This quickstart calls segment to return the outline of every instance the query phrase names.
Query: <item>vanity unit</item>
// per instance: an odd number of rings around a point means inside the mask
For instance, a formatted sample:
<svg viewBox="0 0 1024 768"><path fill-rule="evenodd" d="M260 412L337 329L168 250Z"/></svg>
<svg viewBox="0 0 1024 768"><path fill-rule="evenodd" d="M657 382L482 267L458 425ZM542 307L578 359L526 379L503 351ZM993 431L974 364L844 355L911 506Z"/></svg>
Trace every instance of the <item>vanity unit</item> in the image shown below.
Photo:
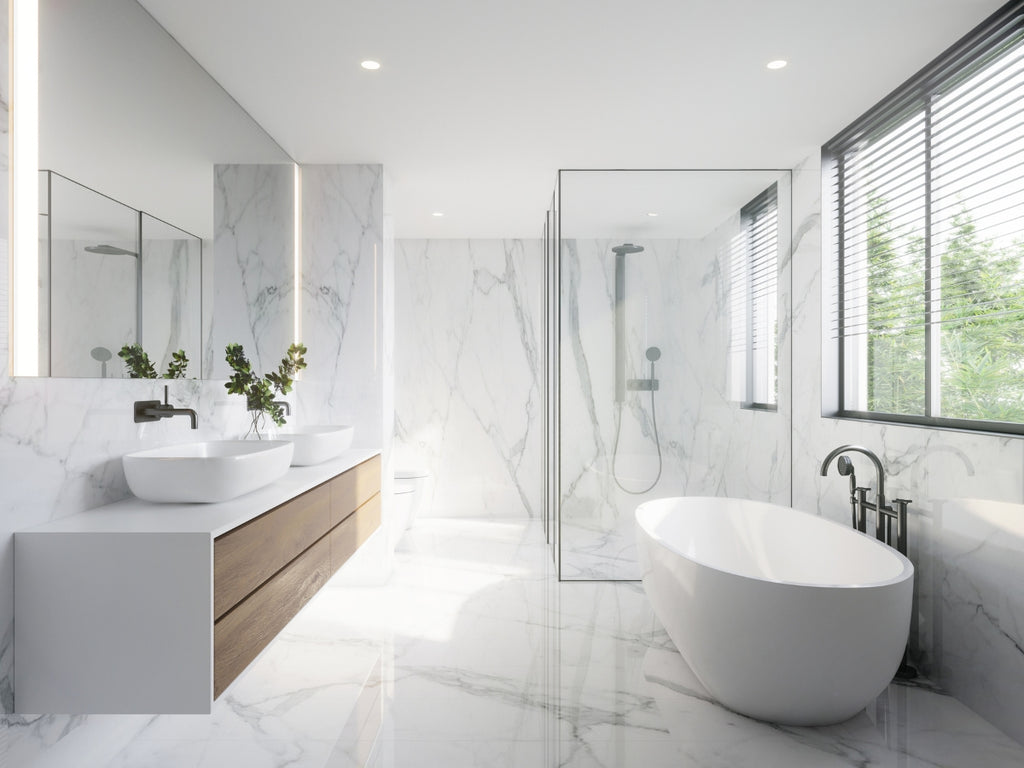
<svg viewBox="0 0 1024 768"><path fill-rule="evenodd" d="M381 459L378 451L351 450L319 466L295 467L275 483L236 499L216 504L155 504L132 498L15 533L15 639L16 711L23 713L210 713L212 703L377 528L381 520Z"/></svg>

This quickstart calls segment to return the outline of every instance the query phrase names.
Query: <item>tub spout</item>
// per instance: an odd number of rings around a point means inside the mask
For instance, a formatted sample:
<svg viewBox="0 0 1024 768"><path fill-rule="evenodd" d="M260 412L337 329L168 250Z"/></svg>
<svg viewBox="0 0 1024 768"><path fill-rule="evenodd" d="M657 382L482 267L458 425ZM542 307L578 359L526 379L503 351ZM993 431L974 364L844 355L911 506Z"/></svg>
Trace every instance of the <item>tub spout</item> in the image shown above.
<svg viewBox="0 0 1024 768"><path fill-rule="evenodd" d="M848 452L858 452L867 456L873 463L876 474L876 502L879 507L885 506L884 483L884 473L881 462L874 452L861 446L853 445L844 445L836 448L829 453L823 461L820 468L820 476L827 476L828 468L831 463L836 457ZM852 474L852 466L848 473L845 466L840 466L840 475Z"/></svg>

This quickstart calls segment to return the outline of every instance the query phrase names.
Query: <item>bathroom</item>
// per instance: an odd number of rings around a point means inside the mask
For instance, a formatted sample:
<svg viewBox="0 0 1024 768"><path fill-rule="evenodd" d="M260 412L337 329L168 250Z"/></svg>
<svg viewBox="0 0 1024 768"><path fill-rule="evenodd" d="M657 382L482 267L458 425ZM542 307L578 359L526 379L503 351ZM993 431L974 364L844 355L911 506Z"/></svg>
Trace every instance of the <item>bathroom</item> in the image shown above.
<svg viewBox="0 0 1024 768"><path fill-rule="evenodd" d="M488 200L461 226L441 192L461 179L437 181L438 206L403 215L396 207L399 183L415 187L374 154L305 156L296 175L269 122L261 129L189 59L174 65L190 79L192 109L170 108L159 94L142 110L82 87L60 122L78 141L67 155L51 154L47 166L202 237L204 259L219 254L213 165L286 167L262 187L280 192L286 236L274 248L304 255L298 281L287 258L274 273L251 263L273 288L258 318L281 334L244 332L257 326L244 297L226 294L223 258L204 271L204 378L171 383L170 401L198 410L197 434L180 418L141 427L131 422L131 402L159 396L156 385L121 379L24 377L8 366L9 316L18 294L5 283L0 386L0 505L5 523L0 602L0 702L8 716L0 747L10 765L640 765L715 764L1015 765L1011 740L1024 743L1024 593L1020 589L1024 543L1024 450L1019 436L834 418L826 328L831 307L828 197L824 196L819 146L1000 7L1001 3L944 2L945 14L909 0L870 6L907 31L928 14L928 48L908 50L872 89L852 94L845 117L793 140L804 150L785 164L764 162L747 142L750 124L696 126L687 141L710 141L715 132L732 132L732 148L704 156L634 152L588 160L568 141L529 197L530 225L520 232L491 226ZM542 227L558 168L765 168L787 168L791 250L779 287L788 287L791 309L781 338L778 411L751 414L784 426L770 456L751 451L751 488L775 501L848 522L846 478L819 475L820 461L837 445L870 447L885 463L888 496L911 498L910 551L916 568L911 653L924 678L946 693L936 710L914 708L925 687L895 687L866 714L837 729L772 729L678 692L667 643L636 582L558 582L544 533L549 455L545 437L546 270ZM383 486L401 466L427 466L433 475L429 510L398 542L379 536L273 646L212 715L15 715L13 533L128 496L119 457L148 445L237 435L245 430L245 411L226 395L215 349L236 340L276 361L297 320L311 363L292 396L295 415L311 423L356 424L358 446L383 450ZM68 55L114 75L116 56L147 48L174 57L169 39L137 4L108 0L108 18L91 27L58 1ZM493 21L533 36L540 62L563 42L556 33L573 21L545 5L523 4L522 15ZM582 110L580 119L642 126L641 137L681 131L656 110L644 110L644 92L620 108ZM769 76L798 77L799 55L759 49L750 64L763 98L793 96ZM355 684L378 680L380 732L374 740L348 733ZM659 415L671 422L670 343L652 337L636 349L633 377L644 378L643 350L658 345ZM366 616L365 636L352 623L341 626L334 657L315 640L341 620L315 612L330 601ZM818 28L806 4L779 2L777 29L796 26L805 45ZM231 123L233 136L200 158L186 125ZM421 94L409 94L408 123L467 119L463 113L438 116ZM610 269L613 246L643 239L624 232L572 234L601 242ZM488 124L492 152L531 125L515 122L512 134ZM230 24L231 3L208 19L210 34ZM201 195L162 195L160 187L185 188L198 175ZM765 73L763 62L782 55L792 60L789 68ZM474 82L445 58L447 76L471 88ZM392 30L411 51L418 43L413 29ZM459 9L448 6L436 29L456 24ZM132 184L141 167L164 184ZM353 46L355 61L377 54L368 46ZM627 255L627 282L644 266ZM866 485L870 466L854 457L859 478ZM668 8L652 2L647 28ZM317 659L310 673L289 652ZM249 35L280 22L268 13ZM639 49L639 36L624 25L619 31ZM110 160L120 153L131 160L118 172ZM151 144L137 129L151 116ZM747 749L736 745L736 727L745 729ZM684 41L705 51L691 28ZM367 85L356 96L376 104ZM647 464L636 477L654 479ZM936 726L949 737L926 736Z"/></svg>

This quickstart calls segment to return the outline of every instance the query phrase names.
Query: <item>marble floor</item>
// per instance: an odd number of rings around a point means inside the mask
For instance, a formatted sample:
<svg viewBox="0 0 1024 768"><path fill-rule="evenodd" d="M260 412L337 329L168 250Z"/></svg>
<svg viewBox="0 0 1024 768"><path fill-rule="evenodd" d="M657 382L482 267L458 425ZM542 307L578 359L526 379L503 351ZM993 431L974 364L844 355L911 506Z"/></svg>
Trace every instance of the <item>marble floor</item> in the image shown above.
<svg viewBox="0 0 1024 768"><path fill-rule="evenodd" d="M653 617L639 585L628 583L556 583L539 525L524 521L422 520L401 540L391 578L382 586L359 586L343 569L229 689L205 716L10 717L0 748L0 766L41 767L323 768L598 767L827 767L1023 766L1024 749L952 698L922 687L892 686L862 714L839 726L815 729L773 726L732 714L707 699Z"/></svg>

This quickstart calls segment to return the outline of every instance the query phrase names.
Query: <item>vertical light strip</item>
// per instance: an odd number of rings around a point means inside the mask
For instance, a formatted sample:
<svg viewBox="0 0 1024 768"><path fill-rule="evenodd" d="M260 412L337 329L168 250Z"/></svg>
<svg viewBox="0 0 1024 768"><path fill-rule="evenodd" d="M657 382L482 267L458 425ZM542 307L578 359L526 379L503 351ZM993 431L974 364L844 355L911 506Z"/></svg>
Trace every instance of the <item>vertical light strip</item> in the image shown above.
<svg viewBox="0 0 1024 768"><path fill-rule="evenodd" d="M374 274L374 307L373 316L374 340L374 371L379 370L380 362L378 354L379 352L379 341L380 323L382 319L379 303L379 266L378 246L375 242L373 247L374 253L373 266Z"/></svg>
<svg viewBox="0 0 1024 768"><path fill-rule="evenodd" d="M293 197L294 203L293 220L293 266L294 300L293 338L295 343L301 343L302 319L302 295L303 291L302 278L302 198L301 169L298 164L294 164L294 192Z"/></svg>
<svg viewBox="0 0 1024 768"><path fill-rule="evenodd" d="M38 279L39 249L38 150L38 8L36 0L9 0L10 58L11 83L10 104L10 175L9 202L10 242L9 255L12 276L10 280L11 328L11 375L28 376L39 375L39 320Z"/></svg>

